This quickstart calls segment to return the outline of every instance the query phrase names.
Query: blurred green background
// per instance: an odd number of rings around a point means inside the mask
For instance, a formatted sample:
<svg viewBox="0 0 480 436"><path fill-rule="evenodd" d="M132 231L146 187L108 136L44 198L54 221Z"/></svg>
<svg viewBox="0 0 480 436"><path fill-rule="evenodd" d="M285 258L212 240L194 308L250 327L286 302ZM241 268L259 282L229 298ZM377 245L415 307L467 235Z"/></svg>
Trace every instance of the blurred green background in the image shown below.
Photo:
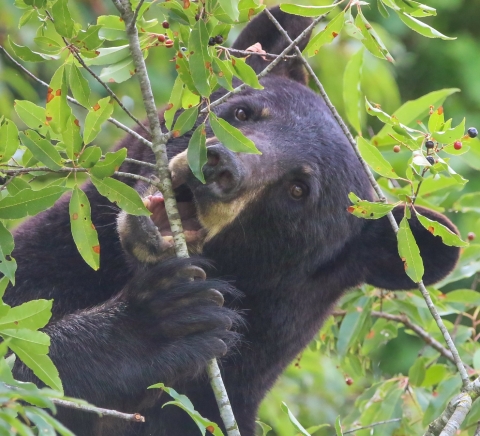
<svg viewBox="0 0 480 436"><path fill-rule="evenodd" d="M392 14L387 20L378 13L376 2L372 0L371 8L363 7L365 13L383 39L396 61L393 65L366 54L362 85L363 91L370 101L380 104L386 112L391 113L403 102L442 88L460 88L461 92L449 97L444 105L447 118L453 117L455 126L465 116L468 126L480 126L480 0L423 0L427 4L437 8L439 16L423 19L444 34L457 37L454 41L427 39L411 31ZM280 407L283 400L305 427L323 423L333 423L338 415L346 416L358 395L375 380L375 368L371 368L363 377L353 378L353 383L346 383L346 375L336 360L321 353L312 346L291 365L264 402L260 414L260 420L271 425L278 436L295 435L296 431ZM343 73L347 61L360 47L360 42L347 38L337 38L332 45L324 47L311 63L335 105L343 113L342 89ZM44 106L47 89L29 79L4 57L0 54L0 113L22 125L13 108L13 99L25 99ZM423 344L415 338L400 332L399 337L378 350L374 364L390 375L407 374ZM149 52L148 65L158 106L167 102L175 76L174 63L169 62L175 53L163 46ZM0 43L8 48L8 35L18 44L31 46L38 23L30 22L19 30L18 21L23 12L14 7L11 0L0 0ZM68 2L76 19L84 25L95 23L97 15L116 13L108 0L78 0ZM479 151L472 156L455 159L451 165L469 181L463 193L480 190L480 141L472 143ZM119 85L111 84L112 88L132 112L142 119L144 113L136 80L130 80ZM480 235L480 224L477 214L468 213L453 217L463 236L472 231ZM107 123L95 142L106 150L123 136L123 132ZM26 68L48 83L57 66L57 62L27 63ZM386 149L386 157L398 168L403 168L409 156L408 151L396 154ZM374 119L364 117L364 135L372 134L380 128ZM89 78L91 88L98 98L106 95L102 87ZM127 125L133 124L120 110L116 109L114 116ZM459 194L454 192L441 204L447 210ZM230 44L241 29L234 29L229 36ZM316 0L304 4L329 4L330 1ZM318 431L318 435L333 434L331 429ZM156 13L152 7L151 16Z"/></svg>

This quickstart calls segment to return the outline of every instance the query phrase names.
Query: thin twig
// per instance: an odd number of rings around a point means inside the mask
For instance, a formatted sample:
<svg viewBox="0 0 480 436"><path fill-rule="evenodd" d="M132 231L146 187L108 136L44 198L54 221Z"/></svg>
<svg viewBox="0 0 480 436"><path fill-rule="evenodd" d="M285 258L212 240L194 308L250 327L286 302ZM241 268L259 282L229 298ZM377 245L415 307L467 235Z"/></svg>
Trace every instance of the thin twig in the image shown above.
<svg viewBox="0 0 480 436"><path fill-rule="evenodd" d="M283 56L275 54L269 53L256 52L247 50L242 50L224 47L224 46L217 45L216 48L222 50L227 51L230 53L239 54L245 56L261 56L267 58L275 59L279 57L283 59L294 59L298 57L295 55L285 55Z"/></svg>
<svg viewBox="0 0 480 436"><path fill-rule="evenodd" d="M125 158L124 162L132 163L143 166L153 169L156 169L156 165L149 162L142 161L130 158Z"/></svg>
<svg viewBox="0 0 480 436"><path fill-rule="evenodd" d="M92 77L101 85L118 104L123 111L138 125L147 133L149 133L148 129L125 107L121 101L106 83L91 69L87 66L83 59L77 51L77 48L68 42L68 41L65 37L61 37L67 47L75 58L82 66L85 70L89 72ZM53 23L55 21L47 9L46 14Z"/></svg>
<svg viewBox="0 0 480 436"><path fill-rule="evenodd" d="M2 50L5 56L13 63L22 71L35 81L48 89L49 84L43 81L32 73L21 64L14 59L6 50L1 44L0 46L0 50ZM151 142L133 130L124 125L114 118L110 117L107 121L108 121L131 135L144 144L151 147ZM86 108L75 99L67 94L67 99L72 103L83 108L89 110Z"/></svg>
<svg viewBox="0 0 480 436"><path fill-rule="evenodd" d="M311 67L303 56L299 49L295 44L295 51L318 87L320 93L329 109L349 141L372 185L380 201L386 202L386 198L380 186L375 179L368 165L361 155L355 140L326 93L323 86ZM438 313L427 290L422 280L417 285L424 298L427 305L451 352L458 370L461 377L464 388L468 386L470 382L469 377L455 345L446 327ZM277 28L288 41L292 42L288 34L269 11L265 9L266 13ZM387 216L394 232L398 233L399 227L391 211Z"/></svg>
<svg viewBox="0 0 480 436"><path fill-rule="evenodd" d="M47 397L51 402L55 404L63 407L81 410L85 412L96 413L100 414L104 416L108 416L117 418L129 421L138 422L145 422L145 417L138 413L129 414L121 412L115 410L102 408L87 404L83 404L67 400L55 398L56 397ZM5 383L1 383L6 387L15 391L21 390L20 388Z"/></svg>
<svg viewBox="0 0 480 436"><path fill-rule="evenodd" d="M140 0L134 12L134 16L133 17L132 22L135 26L135 24L137 20L140 9L142 6L144 2L144 0Z"/></svg>
<svg viewBox="0 0 480 436"><path fill-rule="evenodd" d="M397 422L401 421L401 418L394 418L396 419L384 420L386 421L381 421L368 425L360 427L346 431L342 431L344 435L356 432L362 430L374 427L379 425L383 425L395 422Z"/></svg>
<svg viewBox="0 0 480 436"><path fill-rule="evenodd" d="M188 258L189 256L181 221L177 207L168 166L168 159L166 151L166 144L170 137L169 133L163 134L161 128L146 66L140 44L134 15L129 0L112 0L125 23L126 31L132 56L140 86L143 100L151 131L152 147L156 161L157 173L160 177L160 182L165 201L165 207L174 239L176 253L178 257ZM214 358L207 366L211 384L228 436L241 436L233 412L221 375L217 362Z"/></svg>

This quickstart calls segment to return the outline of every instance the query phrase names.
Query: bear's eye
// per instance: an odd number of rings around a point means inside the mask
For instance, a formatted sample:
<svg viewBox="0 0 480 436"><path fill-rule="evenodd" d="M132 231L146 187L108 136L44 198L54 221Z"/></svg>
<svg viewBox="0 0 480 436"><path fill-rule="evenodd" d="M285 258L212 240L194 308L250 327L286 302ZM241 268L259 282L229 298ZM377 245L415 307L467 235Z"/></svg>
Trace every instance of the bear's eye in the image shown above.
<svg viewBox="0 0 480 436"><path fill-rule="evenodd" d="M303 183L295 182L290 185L289 192L291 197L296 200L300 200L308 195L308 189Z"/></svg>
<svg viewBox="0 0 480 436"><path fill-rule="evenodd" d="M234 113L235 116L237 120L242 121L246 121L248 118L248 116L245 110L241 108L237 108Z"/></svg>

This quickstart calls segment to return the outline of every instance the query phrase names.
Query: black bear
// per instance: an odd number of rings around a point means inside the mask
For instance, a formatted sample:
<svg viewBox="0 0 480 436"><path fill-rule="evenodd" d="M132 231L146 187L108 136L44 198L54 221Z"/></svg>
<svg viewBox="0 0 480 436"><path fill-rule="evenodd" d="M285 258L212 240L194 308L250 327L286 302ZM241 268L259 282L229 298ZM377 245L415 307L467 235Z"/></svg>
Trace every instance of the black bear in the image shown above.
<svg viewBox="0 0 480 436"><path fill-rule="evenodd" d="M144 413L147 423L130 423L63 409L59 417L78 435L197 435L199 430L181 409L171 406L161 409L168 396L145 390L150 385L161 381L187 395L201 414L220 423L217 407L205 373L205 363L233 348L222 360L223 375L242 436L254 436L257 406L285 367L311 340L343 292L364 282L388 289L414 288L398 255L396 239L387 219L369 221L356 218L348 213L350 191L365 199L373 199L371 186L354 152L323 100L306 86L307 78L299 61L291 57L262 80L263 90L246 89L215 108L215 114L237 127L261 149L262 155L234 154L209 133L208 161L204 168L207 183L203 185L187 170L184 154L189 135L170 141L168 151L185 227L205 261L168 258L168 229L160 195L145 197L161 236L146 222L120 214L118 225L122 240L118 237L112 205L89 184L85 185L101 245L101 269L94 273L79 256L70 234L68 196L60 200L54 207L21 225L16 232L17 285L7 291L6 300L11 305L35 298L54 298L53 320L46 330L52 339L50 355L58 367L67 395L83 398L99 406ZM413 218L410 223L418 241L425 264L425 283L432 283L444 277L457 262L458 249L445 246ZM258 41L268 53L279 53L287 44L265 15L258 16L243 31L233 47L244 50ZM285 15L275 8L274 13L293 39L309 24L309 19ZM127 146L131 158L153 161L152 151L128 137L119 146ZM19 379L36 380L29 370L18 363L14 372ZM454 229L453 225L442 215L422 209L422 213ZM258 73L268 62L254 55L248 60ZM147 175L147 169L128 162L122 170ZM135 244L139 234L148 233L152 238L151 244ZM204 280L200 267L207 271L208 280ZM145 192L145 186L137 185L139 192Z"/></svg>

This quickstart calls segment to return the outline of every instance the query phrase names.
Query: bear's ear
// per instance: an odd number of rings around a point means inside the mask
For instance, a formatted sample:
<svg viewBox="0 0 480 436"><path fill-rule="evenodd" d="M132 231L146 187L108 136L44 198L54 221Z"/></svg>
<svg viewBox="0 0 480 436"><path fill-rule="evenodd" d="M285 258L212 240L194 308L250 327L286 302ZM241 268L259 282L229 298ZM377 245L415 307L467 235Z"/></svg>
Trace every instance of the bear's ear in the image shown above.
<svg viewBox="0 0 480 436"><path fill-rule="evenodd" d="M365 279L367 283L383 289L396 290L417 288L415 284L406 274L403 263L399 256L396 237L387 218L387 216L377 220L368 221L361 236L361 243L357 247L359 251L359 257L367 273ZM445 245L439 236L435 236L422 226L412 209L411 217L409 224L416 241L419 247L425 270L423 280L426 286L438 282L453 270L459 257L459 248ZM415 209L422 215L430 219L441 223L457 234L458 230L444 215L416 205ZM404 206L393 209L393 213L397 222L400 222L404 214Z"/></svg>
<svg viewBox="0 0 480 436"><path fill-rule="evenodd" d="M231 47L238 50L245 50L259 42L264 52L272 54L279 54L289 45L284 36L282 36L265 12L262 12L247 25ZM304 29L311 24L312 20L309 18L287 14L281 11L279 7L275 7L269 10L287 32L292 40L296 39ZM305 70L301 62L295 59L287 59L280 62L271 72L275 74L285 76L302 83L306 84L308 78ZM252 55L247 58L247 63L254 69L257 74L263 70L270 63L257 55ZM302 51L308 42L311 32L309 32L298 45ZM295 54L293 50L288 54Z"/></svg>

